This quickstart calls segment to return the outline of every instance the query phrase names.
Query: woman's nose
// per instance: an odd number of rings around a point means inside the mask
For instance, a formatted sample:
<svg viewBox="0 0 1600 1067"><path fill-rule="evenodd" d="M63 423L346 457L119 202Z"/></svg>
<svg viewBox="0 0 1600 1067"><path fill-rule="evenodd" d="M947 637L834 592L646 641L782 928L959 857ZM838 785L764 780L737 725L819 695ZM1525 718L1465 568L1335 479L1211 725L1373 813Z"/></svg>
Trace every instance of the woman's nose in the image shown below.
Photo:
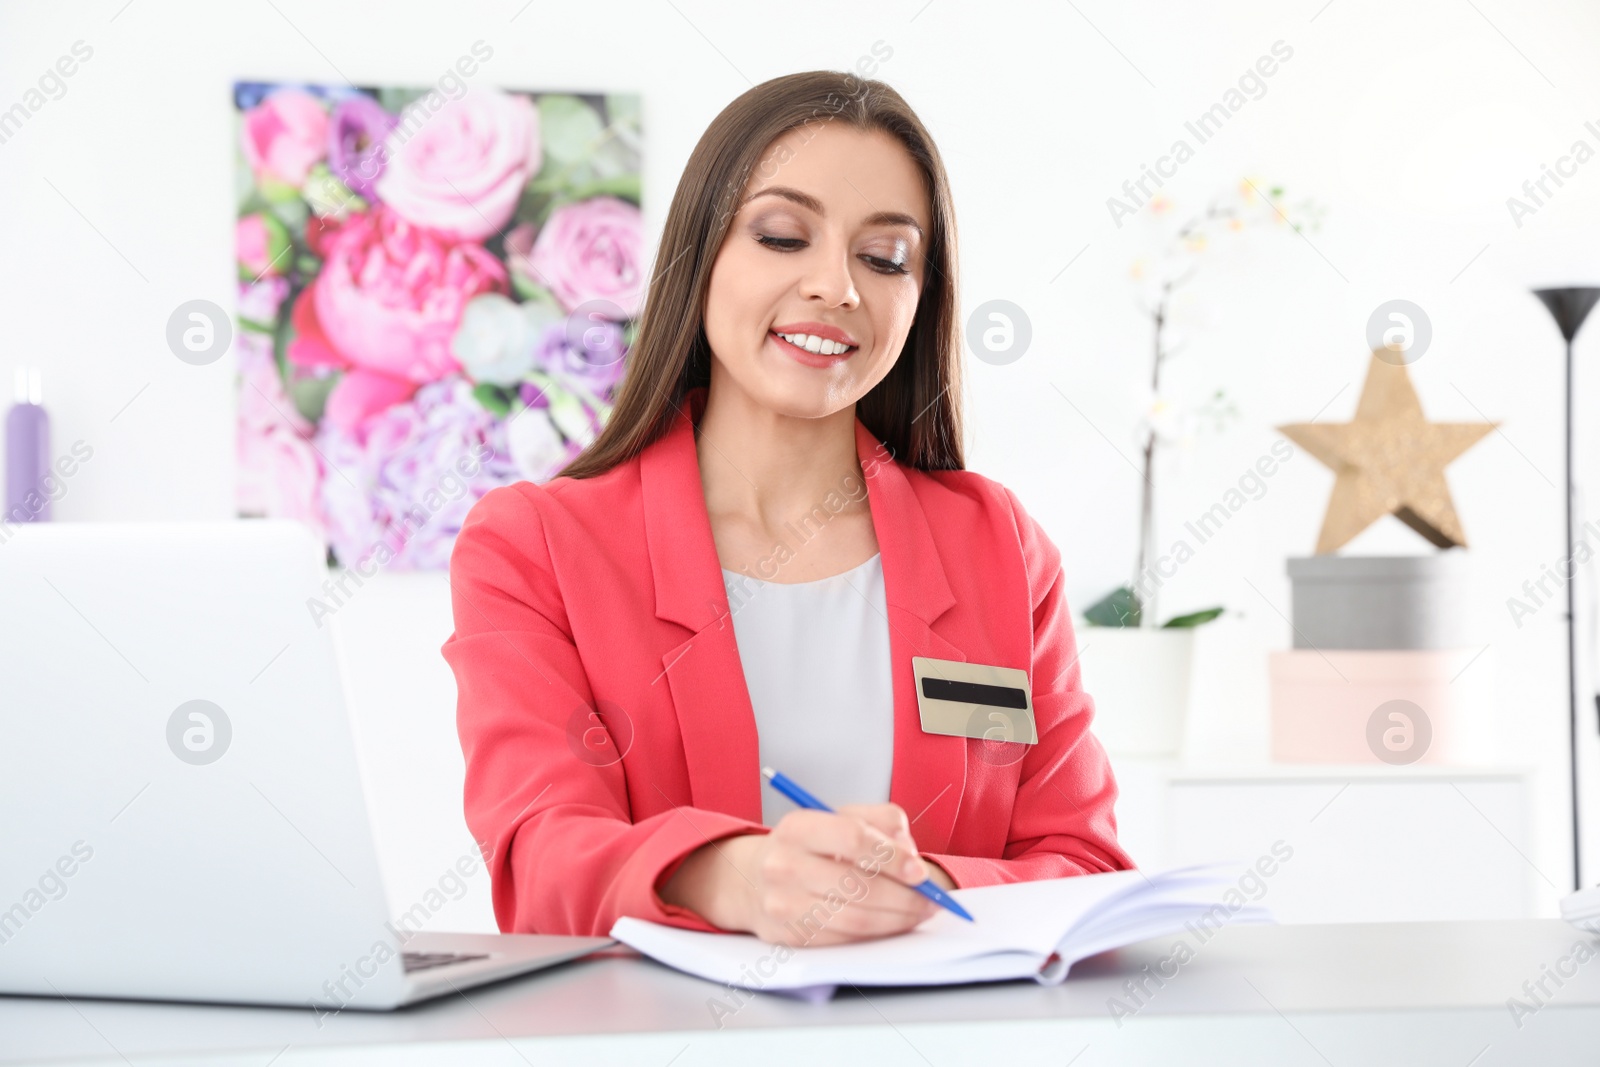
<svg viewBox="0 0 1600 1067"><path fill-rule="evenodd" d="M859 301L859 296L850 267L849 253L847 247L829 242L818 242L812 246L812 254L808 256L800 286L801 296L819 298L831 306L854 307Z"/></svg>

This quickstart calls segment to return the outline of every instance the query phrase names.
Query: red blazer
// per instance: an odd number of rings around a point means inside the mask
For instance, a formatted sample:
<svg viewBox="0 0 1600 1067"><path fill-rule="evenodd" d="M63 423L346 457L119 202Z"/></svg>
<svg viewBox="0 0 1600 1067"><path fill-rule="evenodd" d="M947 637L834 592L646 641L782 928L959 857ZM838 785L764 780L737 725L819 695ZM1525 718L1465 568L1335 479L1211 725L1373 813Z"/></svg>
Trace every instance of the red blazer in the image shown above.
<svg viewBox="0 0 1600 1067"><path fill-rule="evenodd" d="M472 506L455 543L449 567L455 629L441 649L458 683L458 727L466 761L465 817L487 856L497 923L507 932L604 936L624 914L700 931L716 929L687 909L663 903L656 891L689 853L713 839L763 831L757 733L704 499L692 425L704 409L706 388L691 391L671 430L634 459L597 477L497 486ZM1117 843L1113 804L1118 792L1104 750L1089 730L1094 704L1082 685L1058 550L1009 489L969 471L924 472L898 464L857 418L854 433L881 556L891 637L895 726L890 800L906 809L917 846L963 887L1127 869L1134 864ZM923 732L910 662L913 655L1027 669L1039 740L1018 760L995 758L982 740Z"/></svg>

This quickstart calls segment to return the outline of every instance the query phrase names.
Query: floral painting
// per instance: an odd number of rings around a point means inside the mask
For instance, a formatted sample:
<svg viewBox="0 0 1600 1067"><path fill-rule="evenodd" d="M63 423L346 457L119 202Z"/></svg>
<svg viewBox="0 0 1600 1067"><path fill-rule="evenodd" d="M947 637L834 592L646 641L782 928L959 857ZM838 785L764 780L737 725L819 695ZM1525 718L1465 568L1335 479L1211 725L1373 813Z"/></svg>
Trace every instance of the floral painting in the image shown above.
<svg viewBox="0 0 1600 1067"><path fill-rule="evenodd" d="M643 299L638 96L523 92L455 83L460 92L241 82L233 85L236 159L238 513L301 520L321 537L332 561L349 568L443 569L467 510L489 489L518 480L547 481L592 440L609 416Z"/></svg>

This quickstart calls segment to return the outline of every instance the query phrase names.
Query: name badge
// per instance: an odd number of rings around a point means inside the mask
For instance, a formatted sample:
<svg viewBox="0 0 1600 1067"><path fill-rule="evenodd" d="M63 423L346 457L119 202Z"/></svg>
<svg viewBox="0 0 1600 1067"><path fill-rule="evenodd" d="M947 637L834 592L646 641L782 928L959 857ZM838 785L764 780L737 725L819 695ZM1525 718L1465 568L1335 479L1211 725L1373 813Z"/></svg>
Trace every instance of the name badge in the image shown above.
<svg viewBox="0 0 1600 1067"><path fill-rule="evenodd" d="M912 664L922 729L929 733L1005 742L1038 743L1027 671L1019 669L913 656Z"/></svg>

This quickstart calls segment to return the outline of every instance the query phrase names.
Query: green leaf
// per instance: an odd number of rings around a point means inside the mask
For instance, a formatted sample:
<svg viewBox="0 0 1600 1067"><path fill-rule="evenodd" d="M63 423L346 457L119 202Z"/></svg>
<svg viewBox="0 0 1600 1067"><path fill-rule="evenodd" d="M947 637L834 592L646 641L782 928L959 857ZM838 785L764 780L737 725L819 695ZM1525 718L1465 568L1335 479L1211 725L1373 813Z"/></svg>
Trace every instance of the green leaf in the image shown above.
<svg viewBox="0 0 1600 1067"><path fill-rule="evenodd" d="M1175 617L1163 624L1162 628L1193 628L1219 617L1224 611L1223 607L1220 606Z"/></svg>
<svg viewBox="0 0 1600 1067"><path fill-rule="evenodd" d="M343 375L335 373L324 377L296 377L286 382L285 388L299 413L314 425L320 421L324 411L328 395Z"/></svg>
<svg viewBox="0 0 1600 1067"><path fill-rule="evenodd" d="M636 129L642 124L642 97L637 93L606 94L605 99L607 111L613 124L625 124Z"/></svg>
<svg viewBox="0 0 1600 1067"><path fill-rule="evenodd" d="M309 213L309 207L297 191L291 189L288 196L281 198L268 198L269 211L293 234L304 234Z"/></svg>
<svg viewBox="0 0 1600 1067"><path fill-rule="evenodd" d="M637 175L641 168L640 138L637 132L615 124L604 132L600 141L591 154L589 160L589 167L596 176L606 178L632 174Z"/></svg>
<svg viewBox="0 0 1600 1067"><path fill-rule="evenodd" d="M398 117L407 105L427 95L429 89L382 87L378 88L378 101L385 109Z"/></svg>
<svg viewBox="0 0 1600 1067"><path fill-rule="evenodd" d="M500 387L491 383L480 383L473 388L473 396L489 411L499 417L504 418L510 413L510 401L505 391Z"/></svg>
<svg viewBox="0 0 1600 1067"><path fill-rule="evenodd" d="M528 287L529 291L522 303L522 312L535 327L540 336L551 326L561 323L566 319L568 314L553 294L541 285L535 284Z"/></svg>
<svg viewBox="0 0 1600 1067"><path fill-rule="evenodd" d="M512 274L512 283L514 292L524 303L555 303L555 299L547 288L515 270Z"/></svg>
<svg viewBox="0 0 1600 1067"><path fill-rule="evenodd" d="M533 223L536 227L542 224L548 213L548 206L552 195L552 191L559 183L548 188L541 187L537 180L525 185L520 195L514 218L517 223Z"/></svg>
<svg viewBox="0 0 1600 1067"><path fill-rule="evenodd" d="M256 189L254 173L240 148L236 147L233 153L233 186L237 213L240 217L256 209L252 206L252 202L260 198ZM241 135L241 123L235 118L232 145L239 146Z"/></svg>
<svg viewBox="0 0 1600 1067"><path fill-rule="evenodd" d="M309 208L319 216L342 216L349 213L367 210L369 206L368 202L354 193L346 184L331 172L326 163L320 161L311 168L302 187L302 196Z"/></svg>
<svg viewBox="0 0 1600 1067"><path fill-rule="evenodd" d="M603 128L600 118L594 109L575 96L568 94L551 94L539 98L540 138L547 160L569 163L585 156L591 151Z"/></svg>
<svg viewBox="0 0 1600 1067"><path fill-rule="evenodd" d="M241 154L235 172L235 186L238 202L237 215L241 218L267 209L269 205L255 184L254 176Z"/></svg>
<svg viewBox="0 0 1600 1067"><path fill-rule="evenodd" d="M1137 596L1129 586L1121 586L1084 611L1085 618L1091 625L1118 627L1136 627L1140 624L1141 605Z"/></svg>
<svg viewBox="0 0 1600 1067"><path fill-rule="evenodd" d="M561 195L561 202L566 203L582 201L600 195L612 195L629 201L637 205L641 200L641 176L637 171L597 179L575 187Z"/></svg>
<svg viewBox="0 0 1600 1067"><path fill-rule="evenodd" d="M589 430L589 419L587 410L577 396L570 389L557 387L546 390L551 421L568 440L579 440L585 438Z"/></svg>
<svg viewBox="0 0 1600 1067"><path fill-rule="evenodd" d="M291 308L295 297L293 293L285 302L274 330L274 358L280 377L287 378L288 362L286 351L289 344L296 335L292 322Z"/></svg>

